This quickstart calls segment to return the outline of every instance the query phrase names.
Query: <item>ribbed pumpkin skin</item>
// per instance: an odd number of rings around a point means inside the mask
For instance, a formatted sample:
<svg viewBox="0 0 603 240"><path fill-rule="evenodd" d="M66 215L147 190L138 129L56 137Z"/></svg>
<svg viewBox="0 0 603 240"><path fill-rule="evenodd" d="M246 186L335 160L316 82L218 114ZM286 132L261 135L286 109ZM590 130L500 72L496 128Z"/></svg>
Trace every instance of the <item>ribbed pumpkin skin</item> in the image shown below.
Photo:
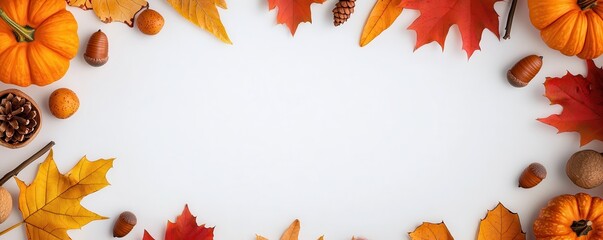
<svg viewBox="0 0 603 240"><path fill-rule="evenodd" d="M539 215L533 225L534 234L537 240L572 240L576 239L583 240L598 240L603 239L603 200L597 197L593 197L584 193L580 193L575 195L561 195L551 200L546 207L541 210ZM579 237L570 227L574 221L579 221L582 220L588 220L592 222L592 229L587 235Z"/></svg>
<svg viewBox="0 0 603 240"><path fill-rule="evenodd" d="M0 7L10 18L22 26L28 26L35 29L34 40L30 42L18 42L11 27L0 19L0 82L22 86L28 86L32 84L43 86L51 83L63 77L69 68L70 62L77 54L79 43L77 32L77 23L73 15L66 10L66 2L62 0L0 0Z"/></svg>
<svg viewBox="0 0 603 240"><path fill-rule="evenodd" d="M559 51L564 54L570 56L576 55L581 58L586 59L593 59L603 54L603 0L598 0L595 6L588 9L582 10L576 0L528 0L529 13L532 24L541 31L541 37L548 46Z"/></svg>

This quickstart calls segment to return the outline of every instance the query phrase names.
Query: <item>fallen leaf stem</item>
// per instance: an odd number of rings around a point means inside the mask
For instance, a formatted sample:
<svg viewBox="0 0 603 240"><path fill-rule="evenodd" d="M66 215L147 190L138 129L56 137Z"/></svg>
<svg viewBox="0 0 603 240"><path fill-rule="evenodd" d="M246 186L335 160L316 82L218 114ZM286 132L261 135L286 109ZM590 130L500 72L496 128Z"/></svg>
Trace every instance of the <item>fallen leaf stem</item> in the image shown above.
<svg viewBox="0 0 603 240"><path fill-rule="evenodd" d="M22 170L34 161L41 157L43 155L47 152L55 145L55 141L50 141L47 145L30 157L23 162L14 169L3 176L0 180L0 186L1 186L5 183L11 178L15 176Z"/></svg>
<svg viewBox="0 0 603 240"><path fill-rule="evenodd" d="M25 222L23 221L20 222L0 232L0 236L1 236L20 226Z"/></svg>
<svg viewBox="0 0 603 240"><path fill-rule="evenodd" d="M513 21L514 15L516 8L517 4L517 0L513 0L511 4L511 7L508 15L505 29L505 33L503 37L503 39L509 39L510 37L511 30Z"/></svg>

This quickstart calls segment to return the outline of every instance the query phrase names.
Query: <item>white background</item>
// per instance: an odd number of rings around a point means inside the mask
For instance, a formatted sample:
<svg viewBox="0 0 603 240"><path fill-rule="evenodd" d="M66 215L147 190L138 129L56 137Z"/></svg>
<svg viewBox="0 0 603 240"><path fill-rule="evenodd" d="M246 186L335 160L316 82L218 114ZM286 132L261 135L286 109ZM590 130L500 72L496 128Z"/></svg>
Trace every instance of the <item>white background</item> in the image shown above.
<svg viewBox="0 0 603 240"><path fill-rule="evenodd" d="M423 222L446 222L455 239L474 239L480 219L500 201L521 216L522 228L531 235L531 225L541 207L555 195L582 191L570 182L564 172L565 160L579 148L579 137L576 133L556 134L556 129L534 120L561 111L560 106L549 106L542 85L546 76L562 76L568 70L576 74L586 72L585 63L575 57L567 57L547 48L529 22L526 1L519 1L511 40L499 40L491 32L484 32L481 47L469 61L462 49L457 27L451 29L444 52L435 42L413 52L416 34L406 28L419 13L406 9L392 27L363 49L358 46L360 32L375 1L358 1L355 13L347 24L333 28L331 11L336 1L312 5L314 24L301 24L294 38L285 26L276 24L276 11L269 12L266 0L230 0L228 9L219 13L235 45L227 45L183 19L166 2L151 0L151 7L162 13L167 23L160 35L149 37L120 23L102 24L92 12L71 8L79 23L80 51L63 80L46 87L31 87L23 89L43 106L44 127L36 140L27 147L16 150L0 149L0 168L3 175L51 140L56 141L55 157L61 171L66 172L85 154L91 159L116 157L115 166L107 175L112 185L86 198L83 203L88 209L113 219L93 222L82 229L69 232L73 239L112 239L111 228L120 211L129 210L138 214L138 226L124 239L141 239L144 228L161 240L167 220L173 221L187 202L200 223L216 226L215 237L223 240L254 239L256 232L275 240L296 217L302 221L301 239L314 239L323 234L330 240L348 240L354 235L376 240L407 239L407 233ZM511 87L505 80L506 71L519 59L530 54L544 55L544 67L529 87L518 89ZM47 97L58 87L70 87L80 96L81 106L77 114L67 120L57 120L47 109ZM82 57L88 37L100 27L110 38L110 61L100 69L87 66ZM517 188L517 179L523 168L533 161L543 162L550 174L538 187L528 190ZM17 228L0 239L26 239L23 228ZM37 167L33 164L18 176L28 182L32 180ZM496 3L496 8L504 23L510 2ZM7 227L21 220L16 206L11 218L0 227ZM18 191L13 180L5 185L16 199ZM584 147L602 151L603 144L596 142ZM601 187L588 192L600 195Z"/></svg>

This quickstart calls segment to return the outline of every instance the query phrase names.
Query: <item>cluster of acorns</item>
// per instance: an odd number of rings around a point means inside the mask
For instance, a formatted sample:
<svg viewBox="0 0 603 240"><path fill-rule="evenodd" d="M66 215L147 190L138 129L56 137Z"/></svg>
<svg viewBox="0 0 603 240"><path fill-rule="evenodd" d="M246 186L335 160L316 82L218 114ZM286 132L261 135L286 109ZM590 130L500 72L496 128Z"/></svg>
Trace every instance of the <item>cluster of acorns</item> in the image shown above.
<svg viewBox="0 0 603 240"><path fill-rule="evenodd" d="M591 150L583 150L575 153L570 157L566 164L566 174L573 183L582 188L589 189L599 186L603 184L603 155L597 151ZM523 188L531 188L537 185L545 178L546 178L547 172L544 166L539 163L532 163L523 171L519 179L519 186Z"/></svg>
<svg viewBox="0 0 603 240"><path fill-rule="evenodd" d="M100 29L90 37L87 46L86 51L84 54L84 58L88 64L95 67L99 67L107 63L109 58L108 53L109 49L108 42L108 37ZM164 18L157 11L150 9L146 9L140 13L136 21L138 29L143 33L149 35L155 35L159 33L163 27L164 23Z"/></svg>

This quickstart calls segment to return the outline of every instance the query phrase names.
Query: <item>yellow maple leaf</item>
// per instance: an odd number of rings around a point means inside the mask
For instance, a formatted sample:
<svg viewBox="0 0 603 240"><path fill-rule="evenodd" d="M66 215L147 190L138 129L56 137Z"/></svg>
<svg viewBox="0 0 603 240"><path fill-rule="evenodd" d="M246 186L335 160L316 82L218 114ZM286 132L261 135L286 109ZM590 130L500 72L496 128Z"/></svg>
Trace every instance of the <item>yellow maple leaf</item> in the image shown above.
<svg viewBox="0 0 603 240"><path fill-rule="evenodd" d="M15 178L20 191L19 198L19 206L24 220L19 224L25 224L28 239L43 240L70 240L66 230L78 229L92 221L106 219L106 217L101 216L81 206L80 202L84 197L109 185L105 175L113 164L113 159L102 159L95 161L89 161L85 156L65 175L61 174L58 170L51 150L47 158L40 166L37 174L32 184L28 186L21 180Z"/></svg>
<svg viewBox="0 0 603 240"><path fill-rule="evenodd" d="M85 10L93 10L100 20L106 23L115 22L122 22L133 28L135 15L144 8L148 8L149 4L146 0L93 0L95 1L87 0L66 0L69 6L78 7Z"/></svg>
<svg viewBox="0 0 603 240"><path fill-rule="evenodd" d="M221 21L217 6L225 10L227 7L225 0L167 0L170 4L178 13L191 22L212 34L225 43L232 44L224 26Z"/></svg>

